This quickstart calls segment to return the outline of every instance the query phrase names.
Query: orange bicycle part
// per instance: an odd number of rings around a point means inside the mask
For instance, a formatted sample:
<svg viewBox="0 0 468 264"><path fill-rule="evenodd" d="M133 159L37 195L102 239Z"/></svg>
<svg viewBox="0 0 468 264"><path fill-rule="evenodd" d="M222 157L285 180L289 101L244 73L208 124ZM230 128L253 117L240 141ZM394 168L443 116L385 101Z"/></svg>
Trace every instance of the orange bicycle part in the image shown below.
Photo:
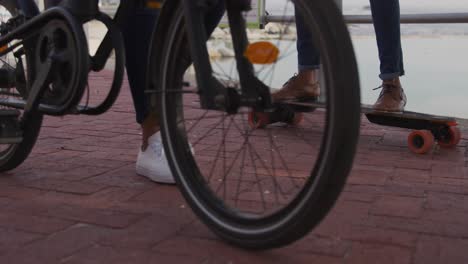
<svg viewBox="0 0 468 264"><path fill-rule="evenodd" d="M276 62L279 56L280 51L275 45L269 42L265 41L260 41L249 44L244 54L251 63L256 64L271 64Z"/></svg>

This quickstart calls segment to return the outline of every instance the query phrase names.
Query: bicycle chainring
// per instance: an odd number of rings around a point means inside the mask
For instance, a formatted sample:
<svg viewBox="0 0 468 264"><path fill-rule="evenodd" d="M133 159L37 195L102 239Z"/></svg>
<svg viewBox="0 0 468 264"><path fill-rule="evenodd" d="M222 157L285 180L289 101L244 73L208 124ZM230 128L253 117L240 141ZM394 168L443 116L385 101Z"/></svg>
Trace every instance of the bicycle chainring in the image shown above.
<svg viewBox="0 0 468 264"><path fill-rule="evenodd" d="M75 84L77 76L78 68L77 45L73 33L68 25L64 21L56 19L51 21L47 25L43 27L42 31L37 40L37 47L35 50L35 55L36 69L41 69L50 56L55 60L55 66L51 78L48 83L48 86L41 100L41 103L54 106L62 106L71 100L72 97L77 96Z"/></svg>

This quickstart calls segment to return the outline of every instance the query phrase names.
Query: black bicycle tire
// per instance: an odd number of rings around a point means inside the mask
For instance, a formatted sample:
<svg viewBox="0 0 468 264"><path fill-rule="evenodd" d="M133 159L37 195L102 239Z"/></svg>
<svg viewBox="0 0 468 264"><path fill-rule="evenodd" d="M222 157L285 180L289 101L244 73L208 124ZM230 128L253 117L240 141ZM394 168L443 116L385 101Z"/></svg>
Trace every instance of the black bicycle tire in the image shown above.
<svg viewBox="0 0 468 264"><path fill-rule="evenodd" d="M0 154L0 172L8 171L13 169L21 165L31 152L37 140L42 124L43 116L38 110L31 115L30 121L22 126L23 134L23 141L17 144L9 145L11 146ZM16 1L7 1L5 2L0 2L0 5L4 5L5 8L13 15L17 14L19 10ZM28 69L29 79L30 80L34 79L34 56L26 56L27 64L30 68Z"/></svg>
<svg viewBox="0 0 468 264"><path fill-rule="evenodd" d="M327 43L323 46L329 49L326 57L322 60L328 60L329 70L337 74L334 79L335 87L343 89L332 92L334 107L329 121L331 125L328 131L327 156L322 158L322 177L317 186L317 192L304 194L302 199L291 217L285 222L266 232L259 231L254 234L234 231L243 228L243 222L219 224L230 219L222 219L217 212L212 212L214 207L206 204L199 192L198 187L189 183L195 175L186 175L181 171L189 171L182 168L183 162L178 163L176 156L192 155L187 151L176 153L177 129L177 116L168 116L168 105L164 91L165 87L174 87L174 82L181 82L181 75L172 74L172 82L167 77L171 75L170 69L181 63L171 51L177 45L173 41L178 36L180 41L180 28L182 21L181 1L167 1L161 14L158 26L153 36L151 60L149 69L153 77L148 85L151 89L161 89L154 93L151 100L153 109L157 109L161 116L162 136L167 157L173 173L181 191L187 201L194 211L206 225L220 237L237 246L249 249L267 249L283 246L293 242L305 235L323 219L334 205L346 182L347 177L351 169L359 134L360 116L360 101L358 71L350 37L342 17L338 9L330 0L315 0L311 1L298 1L315 20L319 27L323 27L321 39ZM256 227L245 227L260 230L265 228L259 223ZM220 219L214 219L213 214L217 214ZM280 222L268 224L272 227Z"/></svg>

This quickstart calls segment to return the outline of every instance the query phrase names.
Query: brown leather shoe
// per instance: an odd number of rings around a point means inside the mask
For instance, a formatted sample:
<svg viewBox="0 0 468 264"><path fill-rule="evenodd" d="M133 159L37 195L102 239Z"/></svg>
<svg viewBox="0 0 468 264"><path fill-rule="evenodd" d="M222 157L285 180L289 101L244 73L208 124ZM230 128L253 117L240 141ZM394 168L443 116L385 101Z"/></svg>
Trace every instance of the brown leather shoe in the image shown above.
<svg viewBox="0 0 468 264"><path fill-rule="evenodd" d="M382 88L380 95L373 107L375 110L393 112L399 112L403 111L407 101L406 96L402 87L399 81L400 80L396 78L388 81L383 81L382 85L377 88Z"/></svg>
<svg viewBox="0 0 468 264"><path fill-rule="evenodd" d="M272 93L272 98L273 102L279 101L290 100L315 100L320 94L320 87L318 83L311 83L303 78L300 78L297 74L291 78L284 84L282 88Z"/></svg>

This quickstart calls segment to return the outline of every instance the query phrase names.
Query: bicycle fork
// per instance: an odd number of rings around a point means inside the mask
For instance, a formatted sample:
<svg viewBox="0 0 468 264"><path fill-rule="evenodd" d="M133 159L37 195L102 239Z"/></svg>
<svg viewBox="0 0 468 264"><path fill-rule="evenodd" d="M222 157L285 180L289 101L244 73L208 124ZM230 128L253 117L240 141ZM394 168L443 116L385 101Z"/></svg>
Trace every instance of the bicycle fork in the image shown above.
<svg viewBox="0 0 468 264"><path fill-rule="evenodd" d="M184 8L184 14L186 18L190 49L196 72L196 77L200 93L200 98L202 109L222 110L228 113L236 113L240 106L247 106L261 111L271 107L271 100L269 87L255 77L252 63L243 55L249 43L246 31L246 23L242 13L251 9L251 0L225 0L229 23L231 31L232 39L234 45L235 57L240 80L241 93L236 89L224 87L217 79L212 76L212 69L209 60L209 56L205 42L208 38L204 25L203 14L203 10L213 4L216 0L183 0Z"/></svg>

